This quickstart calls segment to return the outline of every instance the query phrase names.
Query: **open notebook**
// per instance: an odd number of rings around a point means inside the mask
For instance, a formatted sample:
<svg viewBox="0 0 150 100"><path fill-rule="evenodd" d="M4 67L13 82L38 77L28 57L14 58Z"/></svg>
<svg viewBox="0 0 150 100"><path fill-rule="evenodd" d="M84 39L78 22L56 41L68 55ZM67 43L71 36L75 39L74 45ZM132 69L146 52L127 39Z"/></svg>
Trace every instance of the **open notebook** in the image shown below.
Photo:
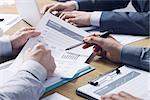
<svg viewBox="0 0 150 100"><path fill-rule="evenodd" d="M84 62L89 58L89 57L92 53L92 48L87 49L83 50L81 46L74 49L68 50L70 51L65 51L65 49L69 47L79 43L82 42L83 36L88 35L88 33L76 27L71 25L49 13L46 13L41 20L39 24L36 29L42 33L40 36L30 39L26 44L18 56L15 60L13 64L9 67L0 71L0 80L2 80L0 83L0 85L3 85L9 78L13 77L19 69L23 61L23 56L25 52L28 48L33 48L35 44L42 43L44 44L46 48L50 48L52 52L51 52L53 57L55 58L56 65L57 67L55 71L53 76L48 78L48 79L45 83L45 87L53 86L48 89L49 90L50 90L57 86L58 84L58 86L82 75L94 69Z"/></svg>

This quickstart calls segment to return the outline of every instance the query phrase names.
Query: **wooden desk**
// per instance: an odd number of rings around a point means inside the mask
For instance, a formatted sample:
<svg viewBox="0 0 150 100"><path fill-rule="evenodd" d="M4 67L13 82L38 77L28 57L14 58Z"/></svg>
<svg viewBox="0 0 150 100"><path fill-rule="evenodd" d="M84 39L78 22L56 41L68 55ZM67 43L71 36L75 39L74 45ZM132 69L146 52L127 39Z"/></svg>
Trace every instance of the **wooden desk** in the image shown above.
<svg viewBox="0 0 150 100"><path fill-rule="evenodd" d="M44 95L45 96L49 95L54 92L57 92L67 97L68 97L73 100L82 100L82 99L84 100L84 98L82 98L78 96L77 96L75 92L77 88L84 85L88 83L88 81L92 79L97 76L97 75L102 74L113 69L114 68L118 66L118 65L115 64L110 62L103 59L98 59L98 57L95 57L95 58L91 64L93 66L97 69L83 76L68 83L58 88L53 90L54 91L51 91ZM10 35L17 31L19 29L23 27L27 27L28 26L25 22L21 21L19 22L5 33L5 34L9 34ZM0 13L17 13L16 10L15 6L13 5L11 6L1 6L0 9ZM129 45L135 45L139 46L150 47L150 38L148 38L131 44ZM41 9L44 4L52 3L51 2L50 0L38 0L38 2Z"/></svg>

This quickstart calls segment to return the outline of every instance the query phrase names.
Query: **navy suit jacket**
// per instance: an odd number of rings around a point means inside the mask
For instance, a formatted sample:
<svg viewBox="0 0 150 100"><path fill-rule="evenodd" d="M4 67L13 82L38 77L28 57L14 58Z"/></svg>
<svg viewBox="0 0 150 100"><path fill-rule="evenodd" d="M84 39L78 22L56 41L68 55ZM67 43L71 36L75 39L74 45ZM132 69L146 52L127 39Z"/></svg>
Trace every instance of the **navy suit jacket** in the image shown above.
<svg viewBox="0 0 150 100"><path fill-rule="evenodd" d="M131 0L75 0L78 2L79 6L79 10L88 11L102 11L102 13L100 21L100 31L109 31L113 33L124 34L141 35L148 35L150 34L149 27L150 29L149 22L150 24L149 18L150 20L150 10L149 6L150 4L149 0L132 0L132 4L136 10L138 12L113 12L112 10L118 9L121 8L125 8Z"/></svg>

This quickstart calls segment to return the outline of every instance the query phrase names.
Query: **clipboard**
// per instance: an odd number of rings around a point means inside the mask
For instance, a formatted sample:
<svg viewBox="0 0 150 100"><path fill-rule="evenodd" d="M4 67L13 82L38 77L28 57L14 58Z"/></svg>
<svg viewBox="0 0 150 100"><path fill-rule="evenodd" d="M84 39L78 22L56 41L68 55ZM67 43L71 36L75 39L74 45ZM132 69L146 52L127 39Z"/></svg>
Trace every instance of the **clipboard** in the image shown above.
<svg viewBox="0 0 150 100"><path fill-rule="evenodd" d="M136 69L125 66L123 66L118 69L116 69L108 73L101 77L97 78L96 79L96 80L88 82L88 84L78 88L76 91L76 94L89 100L99 100L102 95L108 95L113 93L117 93L121 91L124 91L137 97L141 98L145 100L150 100L147 98L150 98L150 88L148 88L148 85L150 81L150 73L148 72ZM108 81L104 81L104 79L109 79ZM113 78L108 78L108 76L110 76ZM117 70L121 71L119 72L119 74ZM143 82L144 80L144 84ZM92 82L94 83L91 83Z"/></svg>

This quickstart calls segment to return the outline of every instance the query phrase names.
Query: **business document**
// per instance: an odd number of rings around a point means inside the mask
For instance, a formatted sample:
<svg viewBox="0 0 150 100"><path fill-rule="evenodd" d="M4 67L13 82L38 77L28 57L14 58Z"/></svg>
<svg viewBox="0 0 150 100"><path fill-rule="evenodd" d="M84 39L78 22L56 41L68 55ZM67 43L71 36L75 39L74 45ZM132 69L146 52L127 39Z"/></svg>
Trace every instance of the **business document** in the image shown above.
<svg viewBox="0 0 150 100"><path fill-rule="evenodd" d="M41 99L42 100L70 100L70 99L58 93L54 93L46 97Z"/></svg>
<svg viewBox="0 0 150 100"><path fill-rule="evenodd" d="M19 15L15 14L0 14L0 18L4 19L4 21L0 22L0 28L1 28L3 32L5 32L13 26L18 22L22 20L21 19Z"/></svg>
<svg viewBox="0 0 150 100"><path fill-rule="evenodd" d="M90 100L96 100L100 99L100 96L105 95L107 95L115 93L119 93L120 91L124 91L132 95L140 98L144 100L149 100L150 96L150 86L149 88L150 80L150 73L148 72L133 68L127 67L128 66L123 66L119 68L120 72L120 74L118 74L114 71L96 79L94 82L98 82L98 85L94 86L95 85L88 84L77 89L77 94L86 98L93 98Z"/></svg>
<svg viewBox="0 0 150 100"><path fill-rule="evenodd" d="M0 77L0 80L5 80L2 82L0 82L0 86L1 85L7 80L14 75L18 71L20 67L23 62L23 58L25 51L29 48L33 48L36 44L41 43L47 48L51 49L52 56L54 57L56 65L57 66L53 76L48 79L45 83L45 85L46 87L58 82L63 78L69 78L67 79L73 78L76 74L81 72L89 68L89 65L84 62L89 58L89 57L92 53L92 48L86 49L82 49L82 46L66 51L65 49L69 47L82 42L84 36L88 35L88 33L80 29L65 22L53 15L49 13L46 13L41 20L39 24L36 29L42 33L40 36L30 39L26 44L18 56L15 60L13 64L8 68L1 70L0 71L0 76L2 76L4 77ZM9 75L7 75L6 71L9 72Z"/></svg>

